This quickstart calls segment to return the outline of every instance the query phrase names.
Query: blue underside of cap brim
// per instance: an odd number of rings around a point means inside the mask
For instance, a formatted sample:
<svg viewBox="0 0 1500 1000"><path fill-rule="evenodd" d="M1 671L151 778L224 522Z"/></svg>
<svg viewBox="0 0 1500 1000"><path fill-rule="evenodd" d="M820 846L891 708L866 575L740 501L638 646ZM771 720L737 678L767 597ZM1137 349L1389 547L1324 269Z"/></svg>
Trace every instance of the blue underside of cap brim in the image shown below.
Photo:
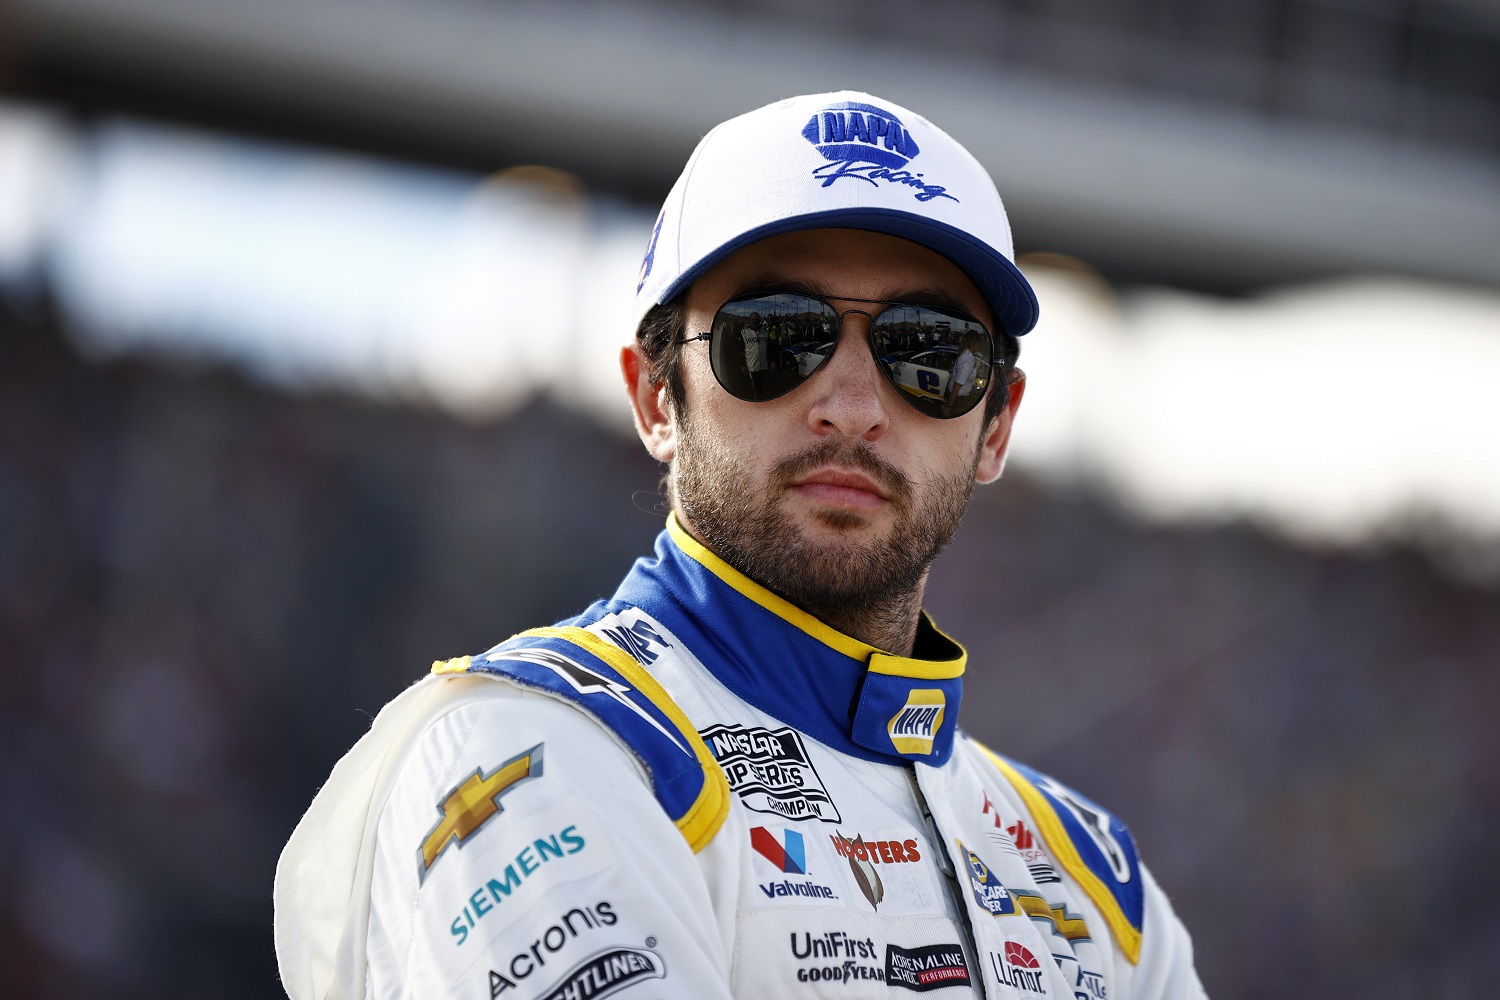
<svg viewBox="0 0 1500 1000"><path fill-rule="evenodd" d="M1020 337L1032 329L1038 319L1038 302L1027 280L1009 259L987 244L964 231L924 216L888 209L862 208L833 210L790 217L753 229L717 247L687 270L663 290L657 303L667 302L731 254L755 242L780 234L819 228L842 228L872 231L900 237L924 246L952 260L972 279L992 309L1001 332Z"/></svg>

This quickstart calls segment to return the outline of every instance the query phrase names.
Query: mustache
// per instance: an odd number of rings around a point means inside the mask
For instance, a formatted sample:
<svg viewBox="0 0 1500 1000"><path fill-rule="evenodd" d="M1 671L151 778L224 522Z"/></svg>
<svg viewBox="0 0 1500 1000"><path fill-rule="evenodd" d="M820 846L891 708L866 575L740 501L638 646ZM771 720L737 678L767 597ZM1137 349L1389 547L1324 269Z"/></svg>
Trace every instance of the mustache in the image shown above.
<svg viewBox="0 0 1500 1000"><path fill-rule="evenodd" d="M847 443L836 440L828 440L778 462L771 470L771 481L779 488L785 488L802 475L828 465L838 465L857 469L869 475L884 490L891 501L899 506L907 506L912 492L911 479L896 466L880 457L869 445L862 441Z"/></svg>

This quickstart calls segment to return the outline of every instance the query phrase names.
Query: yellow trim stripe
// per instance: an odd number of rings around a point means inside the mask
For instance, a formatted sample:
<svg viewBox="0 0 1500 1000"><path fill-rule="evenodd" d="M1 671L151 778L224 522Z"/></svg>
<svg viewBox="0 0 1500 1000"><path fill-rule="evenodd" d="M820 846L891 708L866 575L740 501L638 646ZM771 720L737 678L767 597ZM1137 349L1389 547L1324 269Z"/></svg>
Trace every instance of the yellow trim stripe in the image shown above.
<svg viewBox="0 0 1500 1000"><path fill-rule="evenodd" d="M431 673L439 675L458 674L466 672L469 668L471 661L471 656L463 656L441 661L434 661L431 668Z"/></svg>
<svg viewBox="0 0 1500 1000"><path fill-rule="evenodd" d="M1062 823L1042 793L1004 759L979 742L974 741L1021 796L1053 856L1078 883L1104 916L1125 956L1133 964L1138 964L1141 948L1141 932L1131 924L1111 892L1083 861Z"/></svg>
<svg viewBox="0 0 1500 1000"><path fill-rule="evenodd" d="M667 528L674 541L688 556L698 562L738 592L830 647L847 656L863 662L880 650L857 639L839 632L757 583L734 568L687 533L677 520L674 512L668 516Z"/></svg>
<svg viewBox="0 0 1500 1000"><path fill-rule="evenodd" d="M966 665L966 654L962 654L956 659L944 661L922 660L878 652L871 655L868 666L868 672L919 679L938 680L958 678L964 673Z"/></svg>
<svg viewBox="0 0 1500 1000"><path fill-rule="evenodd" d="M673 512L667 519L667 528L674 541L684 552L738 592L834 650L861 662L867 662L870 672L921 679L951 679L962 675L966 665L966 654L960 645L960 657L947 661L933 661L904 657L889 653L836 630L744 575L690 535L681 525Z"/></svg>
<svg viewBox="0 0 1500 1000"><path fill-rule="evenodd" d="M730 810L730 791L727 779L718 763L685 715L661 685L627 653L595 634L579 627L565 626L527 630L518 635L560 638L583 648L615 669L661 710L681 733L696 756L704 774L704 783L694 803L675 823L695 854L708 845L721 827Z"/></svg>

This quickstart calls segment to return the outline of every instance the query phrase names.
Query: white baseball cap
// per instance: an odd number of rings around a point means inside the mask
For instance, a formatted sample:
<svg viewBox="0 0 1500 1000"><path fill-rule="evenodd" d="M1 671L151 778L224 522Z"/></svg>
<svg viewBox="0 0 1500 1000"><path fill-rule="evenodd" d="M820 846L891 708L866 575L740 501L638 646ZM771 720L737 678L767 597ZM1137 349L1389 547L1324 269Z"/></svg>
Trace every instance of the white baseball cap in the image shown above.
<svg viewBox="0 0 1500 1000"><path fill-rule="evenodd" d="M1039 313L1035 294L1016 265L1006 210L988 173L964 147L926 119L898 105L858 91L798 96L765 106L719 124L701 140L669 194L657 220L640 269L634 319L637 327L651 307L671 300L728 255L752 243L777 234L816 228L849 228L886 233L924 245L958 264L984 295L1002 332L1020 337L1034 327Z"/></svg>

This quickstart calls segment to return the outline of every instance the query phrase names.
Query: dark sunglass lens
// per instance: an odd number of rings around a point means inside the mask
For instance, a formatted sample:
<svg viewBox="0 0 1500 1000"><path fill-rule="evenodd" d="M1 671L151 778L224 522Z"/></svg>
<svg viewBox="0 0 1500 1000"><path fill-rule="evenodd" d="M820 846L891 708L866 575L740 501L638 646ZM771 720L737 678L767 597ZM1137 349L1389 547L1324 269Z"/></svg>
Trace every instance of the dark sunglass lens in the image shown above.
<svg viewBox="0 0 1500 1000"><path fill-rule="evenodd" d="M892 306L880 314L870 328L875 355L893 384L914 407L928 415L939 418L960 417L980 403L991 377L992 339L983 324L924 306Z"/></svg>
<svg viewBox="0 0 1500 1000"><path fill-rule="evenodd" d="M794 389L826 360L837 337L838 317L831 307L815 298L791 293L776 294L735 300L725 304L715 316L710 344L711 362L718 382L731 394L745 401L763 401L776 398Z"/></svg>

